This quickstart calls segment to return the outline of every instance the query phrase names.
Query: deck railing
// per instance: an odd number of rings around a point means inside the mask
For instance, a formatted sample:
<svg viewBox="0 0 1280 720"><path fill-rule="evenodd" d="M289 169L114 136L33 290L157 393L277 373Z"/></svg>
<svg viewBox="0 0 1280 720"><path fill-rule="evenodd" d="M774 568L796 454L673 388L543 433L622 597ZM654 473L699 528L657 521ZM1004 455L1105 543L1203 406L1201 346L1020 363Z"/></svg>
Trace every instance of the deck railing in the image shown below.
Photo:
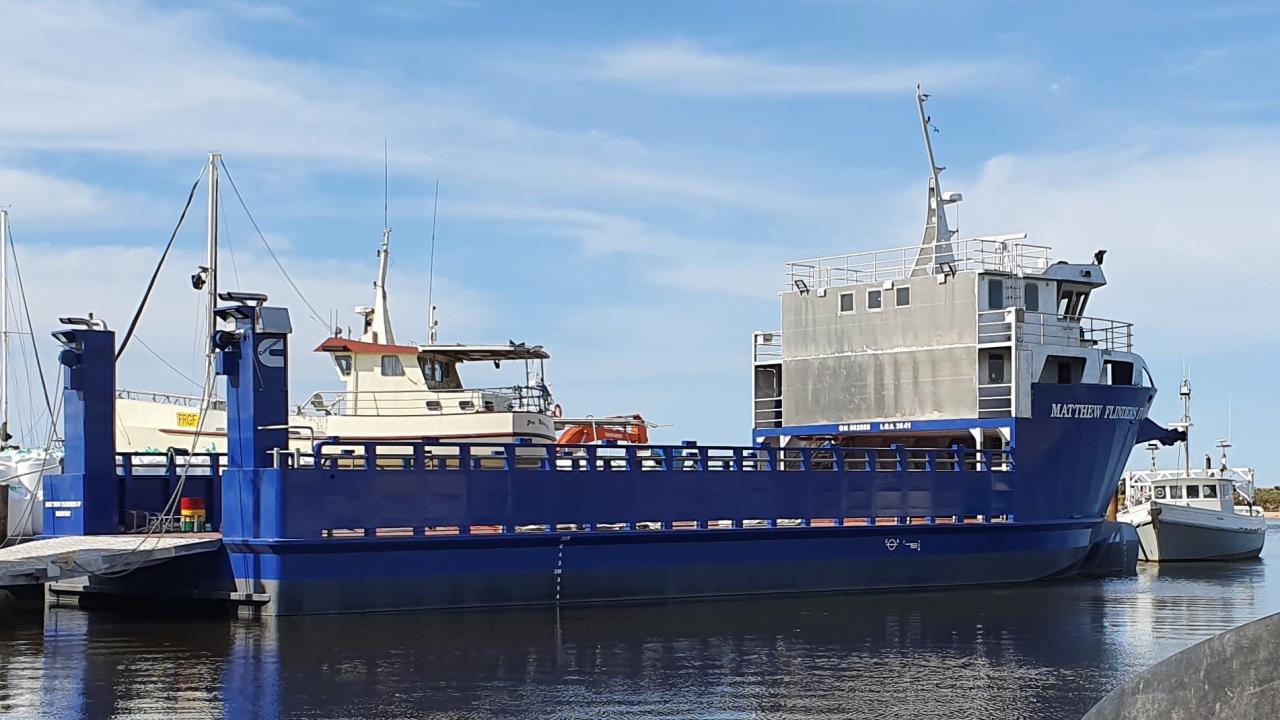
<svg viewBox="0 0 1280 720"><path fill-rule="evenodd" d="M971 270L984 270L1014 273L1043 271L1051 263L1048 247L1018 242L1024 235L997 238L975 238L928 246L917 245L787 262L787 290L816 289L911 278L917 267L924 268L919 274L953 273Z"/></svg>
<svg viewBox="0 0 1280 720"><path fill-rule="evenodd" d="M120 487L119 519L126 532L156 528L173 529L179 514L179 503L175 502L165 511L178 486L182 481L181 497L205 499L207 521L215 530L221 526L221 495L220 478L226 463L225 454L201 453L190 455L160 452L127 452L117 454L116 465L117 481Z"/></svg>
<svg viewBox="0 0 1280 720"><path fill-rule="evenodd" d="M315 467L295 468L296 456L279 452L280 475L249 497L248 503L265 503L279 509L237 532L271 538L400 538L406 536L688 530L1012 522L1013 482L999 479L1014 468L1011 452L962 448L773 448L769 447L491 444L346 442L321 441L309 458Z"/></svg>
<svg viewBox="0 0 1280 720"><path fill-rule="evenodd" d="M132 400L199 409L203 401L203 397L187 395L147 391L136 391L125 389L116 389L115 394L116 399ZM214 398L210 403L210 408L215 410L226 411L226 400Z"/></svg>
<svg viewBox="0 0 1280 720"><path fill-rule="evenodd" d="M507 387L428 390L325 391L313 393L306 402L296 407L295 414L312 416L351 415L433 416L484 412L524 412L549 413L554 404L548 388L542 386L511 386Z"/></svg>
<svg viewBox="0 0 1280 720"><path fill-rule="evenodd" d="M1017 323L1017 338L1020 342L1078 347L1096 347L1112 351L1131 352L1133 347L1133 324L1127 322L1086 316L1080 317L1061 316L1055 313L1031 312L1015 307L978 312L977 335L979 345L1006 344L1013 340L1013 323Z"/></svg>

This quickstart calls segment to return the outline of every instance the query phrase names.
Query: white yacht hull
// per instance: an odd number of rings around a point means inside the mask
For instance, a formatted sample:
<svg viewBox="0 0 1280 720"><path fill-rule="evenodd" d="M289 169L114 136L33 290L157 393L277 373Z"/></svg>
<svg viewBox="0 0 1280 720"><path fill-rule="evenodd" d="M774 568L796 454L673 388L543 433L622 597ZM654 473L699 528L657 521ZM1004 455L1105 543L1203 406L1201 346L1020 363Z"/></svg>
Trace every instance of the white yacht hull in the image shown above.
<svg viewBox="0 0 1280 720"><path fill-rule="evenodd" d="M1132 523L1137 529L1140 541L1139 559L1150 562L1238 560L1256 558L1261 552L1265 538L1266 522L1263 516L1203 508L1153 502L1118 514L1118 520Z"/></svg>
<svg viewBox="0 0 1280 720"><path fill-rule="evenodd" d="M334 436L353 442L419 440L428 436L447 442L478 442L511 443L524 438L536 443L555 442L554 419L540 413L520 412L476 412L442 415L391 415L325 416L301 415L290 418L290 423L298 427L292 432L291 447L310 451L313 431L315 441ZM117 449L122 452L164 451L169 448L190 449L196 440L195 452L226 452L226 411L212 408L206 412L202 430L197 430L199 411L193 406L147 400L118 398L116 402Z"/></svg>

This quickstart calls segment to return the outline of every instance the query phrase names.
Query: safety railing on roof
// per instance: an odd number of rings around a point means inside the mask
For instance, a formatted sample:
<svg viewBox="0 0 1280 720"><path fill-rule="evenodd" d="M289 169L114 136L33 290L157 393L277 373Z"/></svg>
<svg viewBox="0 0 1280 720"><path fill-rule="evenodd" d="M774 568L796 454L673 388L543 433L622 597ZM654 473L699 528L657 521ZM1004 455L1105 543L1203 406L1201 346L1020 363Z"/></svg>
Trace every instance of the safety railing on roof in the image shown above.
<svg viewBox="0 0 1280 720"><path fill-rule="evenodd" d="M927 246L917 245L787 262L787 290L804 290L897 280L917 275L950 274L973 270L999 271L1013 274L1042 271L1050 265L1049 248L1015 241L1022 235L1009 238L975 238Z"/></svg>

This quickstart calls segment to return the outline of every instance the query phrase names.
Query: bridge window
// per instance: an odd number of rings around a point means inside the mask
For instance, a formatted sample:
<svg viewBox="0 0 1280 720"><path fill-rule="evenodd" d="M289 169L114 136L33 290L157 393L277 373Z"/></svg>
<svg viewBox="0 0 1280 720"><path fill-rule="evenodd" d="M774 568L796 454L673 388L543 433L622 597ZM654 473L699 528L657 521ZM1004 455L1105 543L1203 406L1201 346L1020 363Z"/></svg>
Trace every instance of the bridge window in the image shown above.
<svg viewBox="0 0 1280 720"><path fill-rule="evenodd" d="M1120 361L1104 361L1104 368L1107 383L1113 385L1135 385L1134 370L1134 365L1132 362Z"/></svg>
<svg viewBox="0 0 1280 720"><path fill-rule="evenodd" d="M1024 287L1024 305L1026 310L1030 312L1039 312L1039 286L1033 282L1027 282Z"/></svg>
<svg viewBox="0 0 1280 720"><path fill-rule="evenodd" d="M1216 498L1217 494L1216 485L1202 485L1203 493L1203 498Z"/></svg>
<svg viewBox="0 0 1280 720"><path fill-rule="evenodd" d="M882 291L878 289L867 291L867 309L870 311L882 310Z"/></svg>
<svg viewBox="0 0 1280 720"><path fill-rule="evenodd" d="M404 376L405 372L399 356L393 355L383 355L381 358L381 375L389 377Z"/></svg>
<svg viewBox="0 0 1280 720"><path fill-rule="evenodd" d="M1187 485L1186 488L1186 495L1187 499L1199 499L1200 495L1199 486L1195 485Z"/></svg>
<svg viewBox="0 0 1280 720"><path fill-rule="evenodd" d="M839 296L839 313L843 314L855 312L855 298L854 293L850 292L848 293L841 293Z"/></svg>
<svg viewBox="0 0 1280 720"><path fill-rule="evenodd" d="M1158 500L1166 499L1166 488L1162 486L1154 487L1154 498Z"/></svg>
<svg viewBox="0 0 1280 720"><path fill-rule="evenodd" d="M1004 283L1003 279L989 279L987 282L987 305L988 309L996 310L1005 308Z"/></svg>
<svg viewBox="0 0 1280 720"><path fill-rule="evenodd" d="M342 376L349 376L351 373L353 365L353 360L351 355L335 355L334 358L335 363L339 371Z"/></svg>
<svg viewBox="0 0 1280 720"><path fill-rule="evenodd" d="M1182 486L1178 485L1173 485L1169 487L1169 493L1170 499L1183 499Z"/></svg>
<svg viewBox="0 0 1280 720"><path fill-rule="evenodd" d="M895 302L896 307L905 307L910 305L910 286L900 287L895 290L896 295Z"/></svg>

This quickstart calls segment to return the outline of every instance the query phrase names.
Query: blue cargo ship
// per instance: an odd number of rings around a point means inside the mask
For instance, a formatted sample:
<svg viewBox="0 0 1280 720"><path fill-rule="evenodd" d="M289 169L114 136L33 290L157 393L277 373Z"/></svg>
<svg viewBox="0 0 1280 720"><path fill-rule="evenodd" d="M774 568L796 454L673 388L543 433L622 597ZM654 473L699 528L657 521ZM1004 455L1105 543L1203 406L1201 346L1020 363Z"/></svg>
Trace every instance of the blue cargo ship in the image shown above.
<svg viewBox="0 0 1280 720"><path fill-rule="evenodd" d="M280 615L501 606L1006 583L1050 578L1132 563L1107 557L1127 545L1133 530L1103 517L1134 444L1176 437L1146 418L1156 391L1142 358L1133 352L1131 325L1084 315L1092 293L1105 285L1101 253L1085 263L1060 262L1019 235L962 239L949 227L946 210L960 195L941 191L922 96L917 97L931 170L923 243L911 247L788 263L781 299L781 330L755 333L752 340L753 442L746 446L495 443L321 438L304 453L291 448L287 390L291 326L287 309L267 305L265 296L225 294L212 344L227 391L227 457L198 467L171 457L167 473L140 474L137 457L114 452L114 333L94 325L61 330L67 441L66 473L45 479L45 531L53 535L118 534L128 512L161 512L179 497L202 497L222 542L210 551L51 588L56 598L102 595L210 599L232 603L249 613Z"/></svg>

